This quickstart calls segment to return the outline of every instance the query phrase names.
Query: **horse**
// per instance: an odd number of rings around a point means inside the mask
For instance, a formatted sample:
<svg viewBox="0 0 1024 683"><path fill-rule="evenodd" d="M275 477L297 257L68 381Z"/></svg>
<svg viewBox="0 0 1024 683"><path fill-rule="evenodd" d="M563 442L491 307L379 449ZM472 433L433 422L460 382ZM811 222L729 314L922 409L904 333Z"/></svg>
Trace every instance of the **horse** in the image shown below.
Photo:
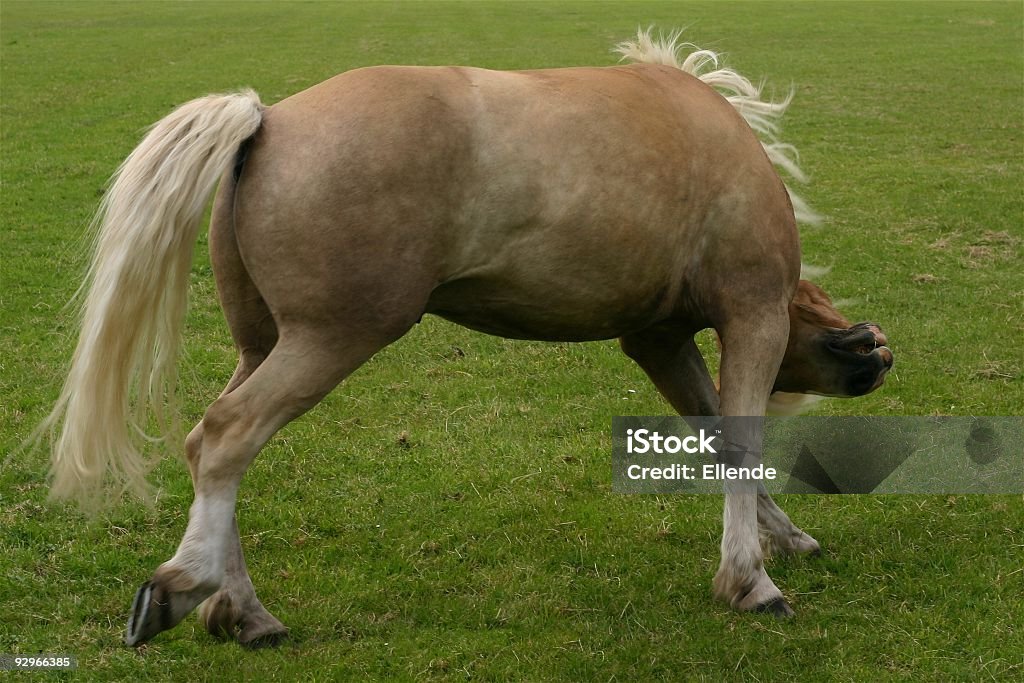
<svg viewBox="0 0 1024 683"><path fill-rule="evenodd" d="M759 88L702 49L685 56L677 34L658 39L644 31L616 48L629 64L526 71L495 71L468 67L382 66L350 70L268 107L250 90L189 101L154 125L114 175L95 218L96 244L85 282L78 342L62 392L42 428L52 430L51 494L88 505L126 490L147 497L149 460L140 453L149 419L165 434L173 430L176 361L184 320L191 258L204 211L216 186L208 240L218 295L240 358L232 378L183 442L195 496L178 550L135 593L124 642L136 646L177 624L196 607L207 630L251 647L278 643L288 631L258 600L243 557L234 510L241 477L262 447L283 426L315 405L354 370L430 313L483 333L521 339L576 342L615 339L682 416L763 416L771 396L855 396L878 389L894 359L877 324L849 325L818 286L802 279L798 224L814 214L784 183L780 170L800 179L794 151L775 137L777 120L790 102L762 101ZM762 565L765 552L818 552L819 543L794 525L754 481L726 484L721 560L713 593L737 610L793 614ZM721 339L720 388L712 379L693 335L711 327ZM729 437L752 453L761 446L756 429Z"/></svg>

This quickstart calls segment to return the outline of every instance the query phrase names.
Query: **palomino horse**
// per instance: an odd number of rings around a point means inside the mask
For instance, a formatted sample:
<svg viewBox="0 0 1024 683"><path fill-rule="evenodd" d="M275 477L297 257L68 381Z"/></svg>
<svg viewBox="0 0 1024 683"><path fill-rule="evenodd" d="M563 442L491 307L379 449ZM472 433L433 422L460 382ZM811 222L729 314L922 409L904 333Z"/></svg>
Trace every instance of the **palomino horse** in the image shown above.
<svg viewBox="0 0 1024 683"><path fill-rule="evenodd" d="M276 641L287 629L260 604L247 573L234 514L239 482L258 451L278 429L316 404L343 379L429 312L486 333L524 339L578 341L616 338L681 415L759 416L773 391L847 396L866 393L880 385L893 359L877 326L849 327L816 286L799 282L800 252L795 218L810 212L789 195L772 162L799 174L787 147L773 140L774 120L787 105L761 102L757 88L701 50L680 61L674 38L656 42L645 33L618 48L635 65L511 72L455 67L381 67L351 70L267 108L250 92L192 100L156 124L117 172L97 217L99 237L88 277L80 337L67 382L47 425L63 424L53 455L53 494L93 501L113 486L145 493L147 465L137 448L151 410L164 428L183 319L192 250L207 199L220 178L209 233L219 298L241 357L234 375L184 443L196 495L179 549L136 593L125 640L134 646L173 626L198 605L206 628L252 646ZM763 567L759 525L773 549L803 553L819 548L751 481L727 488L721 562L714 593L738 610L791 611ZM719 392L692 337L710 326L722 339ZM736 436L741 447L757 450L760 434Z"/></svg>

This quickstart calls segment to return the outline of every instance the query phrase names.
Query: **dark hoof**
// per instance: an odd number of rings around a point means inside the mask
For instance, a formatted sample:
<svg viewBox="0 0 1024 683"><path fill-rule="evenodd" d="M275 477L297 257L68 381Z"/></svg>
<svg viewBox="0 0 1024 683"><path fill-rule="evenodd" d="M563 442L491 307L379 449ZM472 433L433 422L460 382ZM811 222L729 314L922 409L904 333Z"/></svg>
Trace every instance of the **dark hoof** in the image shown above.
<svg viewBox="0 0 1024 683"><path fill-rule="evenodd" d="M199 609L200 620L205 626L207 631L214 637L220 640L235 640L237 636L237 629L241 616L239 612L235 607L229 593L225 591L220 591L203 603Z"/></svg>
<svg viewBox="0 0 1024 683"><path fill-rule="evenodd" d="M147 641L158 633L171 627L174 623L169 601L164 591L150 582L146 582L138 590L133 601L125 635L125 643L130 646L137 646Z"/></svg>
<svg viewBox="0 0 1024 683"><path fill-rule="evenodd" d="M199 613L200 621L211 635L222 640L236 640L243 648L256 649L279 646L288 636L288 629L262 606L252 594L251 600L234 597L229 590L221 590L208 599L200 606Z"/></svg>
<svg viewBox="0 0 1024 683"><path fill-rule="evenodd" d="M183 591L173 592L167 589L168 581L160 577L158 571L158 576L142 585L138 590L133 601L124 640L128 646L137 646L149 640L159 633L175 626L200 602L213 591L209 589L199 588Z"/></svg>
<svg viewBox="0 0 1024 683"><path fill-rule="evenodd" d="M755 611L761 613L769 613L779 619L786 619L794 616L794 612L783 598L779 597L769 602L756 606Z"/></svg>
<svg viewBox="0 0 1024 683"><path fill-rule="evenodd" d="M267 648L274 648L280 646L288 639L289 635L287 629L280 631L275 631L256 635L256 634L247 637L244 631L239 634L238 642L242 647L252 650Z"/></svg>

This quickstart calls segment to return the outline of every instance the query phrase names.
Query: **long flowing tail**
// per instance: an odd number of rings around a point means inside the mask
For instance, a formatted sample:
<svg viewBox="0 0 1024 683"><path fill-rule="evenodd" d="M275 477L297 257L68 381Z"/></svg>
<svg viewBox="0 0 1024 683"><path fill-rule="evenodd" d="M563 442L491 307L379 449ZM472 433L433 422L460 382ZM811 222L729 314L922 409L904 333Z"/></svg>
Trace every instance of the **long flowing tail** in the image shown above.
<svg viewBox="0 0 1024 683"><path fill-rule="evenodd" d="M245 91L237 94L209 96L186 103L155 125L116 172L94 220L97 229L94 255L85 281L80 334L67 380L52 412L40 426L39 433L61 429L51 452L52 497L77 499L84 507L92 507L104 494L131 491L146 499L150 496L146 477L150 466L139 450L152 414L160 431L166 434L168 414L176 416L175 368L186 309L188 280L194 244L207 201L218 179L230 166L241 143L255 133L261 125L263 108L255 92Z"/></svg>
<svg viewBox="0 0 1024 683"><path fill-rule="evenodd" d="M636 41L626 41L616 45L613 51L624 58L635 62L659 64L676 67L719 91L733 106L761 139L763 148L774 165L798 182L806 182L806 178L799 165L796 147L778 140L778 122L788 108L793 96L792 91L779 103L761 99L761 89L739 73L725 68L719 68L720 56L715 52L699 48L692 44L679 42L681 30L660 38L653 38L651 29L638 29ZM790 184L786 184L798 223L815 225L821 222L821 217L812 210L804 200L792 191ZM686 50L691 51L683 57L681 53Z"/></svg>

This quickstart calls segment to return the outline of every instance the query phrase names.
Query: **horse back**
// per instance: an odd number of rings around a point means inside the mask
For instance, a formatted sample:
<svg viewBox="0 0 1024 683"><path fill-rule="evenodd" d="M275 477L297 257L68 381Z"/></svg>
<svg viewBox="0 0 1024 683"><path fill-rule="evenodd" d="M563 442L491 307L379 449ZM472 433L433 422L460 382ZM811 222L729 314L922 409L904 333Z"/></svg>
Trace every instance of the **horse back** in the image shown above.
<svg viewBox="0 0 1024 683"><path fill-rule="evenodd" d="M338 284L340 290L377 291L399 286L426 293L425 309L478 329L508 336L567 339L605 338L675 315L693 315L722 284L716 270L736 261L757 265L772 280L799 262L795 226L785 189L750 128L723 97L693 77L669 66L631 66L506 72L464 67L374 67L347 72L271 106L250 150L240 191L238 238L248 264L274 263L272 277L281 278L274 254L288 253L299 276ZM401 284L381 273L402 271ZM538 296L546 302L542 316L536 313Z"/></svg>

